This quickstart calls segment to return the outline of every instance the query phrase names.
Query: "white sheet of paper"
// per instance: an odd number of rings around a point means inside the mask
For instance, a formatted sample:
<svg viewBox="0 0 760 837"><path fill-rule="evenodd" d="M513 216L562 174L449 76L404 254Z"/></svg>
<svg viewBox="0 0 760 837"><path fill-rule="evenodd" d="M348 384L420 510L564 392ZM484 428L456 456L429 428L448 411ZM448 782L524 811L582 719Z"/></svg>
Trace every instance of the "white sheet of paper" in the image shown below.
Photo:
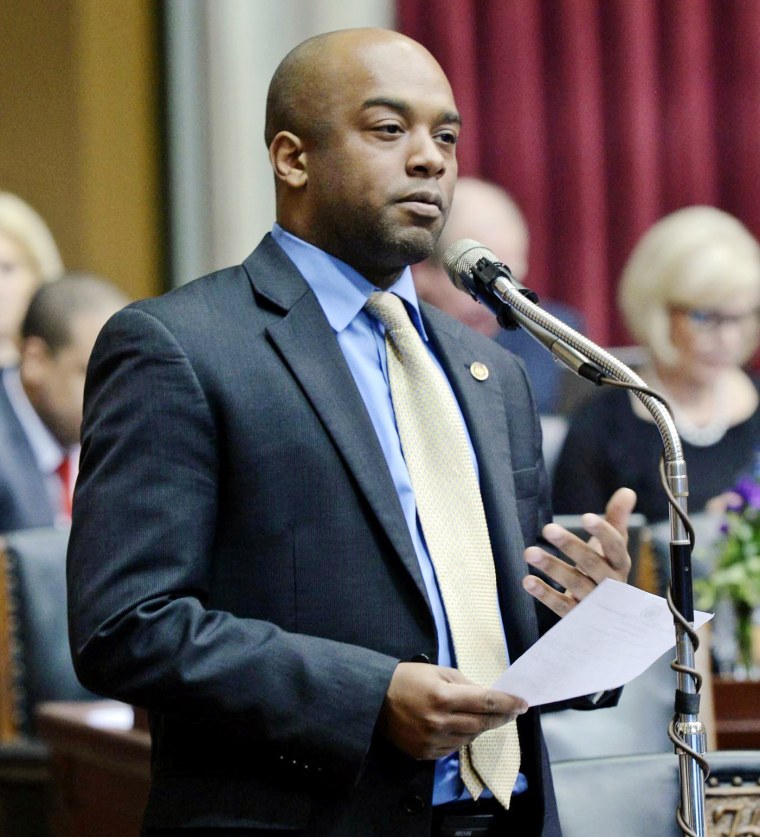
<svg viewBox="0 0 760 837"><path fill-rule="evenodd" d="M522 698L534 706L596 693L624 685L644 671L676 643L673 618L664 599L623 583L607 579L510 666L496 682L494 688ZM699 628L712 618L712 614L695 611L694 626Z"/></svg>

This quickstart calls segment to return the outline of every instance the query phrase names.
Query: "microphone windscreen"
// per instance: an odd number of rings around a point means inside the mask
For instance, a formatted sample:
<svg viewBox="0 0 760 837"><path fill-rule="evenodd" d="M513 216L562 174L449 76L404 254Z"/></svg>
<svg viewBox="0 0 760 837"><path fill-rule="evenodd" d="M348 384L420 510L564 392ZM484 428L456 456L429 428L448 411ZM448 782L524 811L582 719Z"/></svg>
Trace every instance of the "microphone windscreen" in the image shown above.
<svg viewBox="0 0 760 837"><path fill-rule="evenodd" d="M461 290L468 290L461 278L461 274L469 274L473 267L483 258L495 263L500 263L493 252L476 241L471 239L460 239L453 243L445 252L443 256L444 266L454 285Z"/></svg>

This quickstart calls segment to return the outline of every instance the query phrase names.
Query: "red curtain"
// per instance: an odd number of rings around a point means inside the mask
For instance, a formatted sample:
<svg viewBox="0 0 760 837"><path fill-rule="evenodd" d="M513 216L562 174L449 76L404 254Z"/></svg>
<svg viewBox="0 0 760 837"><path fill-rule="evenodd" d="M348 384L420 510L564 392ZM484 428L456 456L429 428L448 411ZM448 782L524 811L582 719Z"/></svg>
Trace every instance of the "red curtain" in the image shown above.
<svg viewBox="0 0 760 837"><path fill-rule="evenodd" d="M450 78L465 124L459 152L460 173L491 179L507 188L525 210L532 236L529 285L542 295L571 303L584 312L589 336L605 345L630 343L615 307L615 288L622 265L639 236L659 217L679 207L697 203L714 204L734 214L760 237L760 157L756 148L760 134L760 2L756 0L397 0L397 29L420 41L437 57Z"/></svg>

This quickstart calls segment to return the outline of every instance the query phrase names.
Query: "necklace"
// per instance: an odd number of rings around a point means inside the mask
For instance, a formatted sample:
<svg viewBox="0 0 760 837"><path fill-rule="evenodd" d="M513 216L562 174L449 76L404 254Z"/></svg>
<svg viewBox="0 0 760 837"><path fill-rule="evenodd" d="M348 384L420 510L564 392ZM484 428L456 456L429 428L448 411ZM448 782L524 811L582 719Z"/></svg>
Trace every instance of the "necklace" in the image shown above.
<svg viewBox="0 0 760 837"><path fill-rule="evenodd" d="M727 410L728 401L725 382L723 378L715 382L713 398L714 402L713 417L707 424L700 425L691 420L684 412L682 408L670 397L668 401L676 427L682 439L696 447L706 447L716 444L724 437L730 426ZM657 374L652 370L649 374L647 380L651 388L667 397L669 392Z"/></svg>

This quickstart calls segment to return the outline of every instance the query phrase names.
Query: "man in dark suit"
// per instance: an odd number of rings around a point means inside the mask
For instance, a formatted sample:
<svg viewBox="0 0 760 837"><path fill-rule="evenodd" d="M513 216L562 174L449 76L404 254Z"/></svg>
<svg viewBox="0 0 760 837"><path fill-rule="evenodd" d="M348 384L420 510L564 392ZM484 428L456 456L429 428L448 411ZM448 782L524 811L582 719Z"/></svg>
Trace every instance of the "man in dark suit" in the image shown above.
<svg viewBox="0 0 760 837"><path fill-rule="evenodd" d="M33 297L23 322L19 366L3 369L0 375L0 532L69 523L71 499L79 453L79 437L86 366L98 332L108 318L129 300L103 279L81 274L71 274L41 287Z"/></svg>
<svg viewBox="0 0 760 837"><path fill-rule="evenodd" d="M454 668L446 617L417 515L388 391L382 327L363 307L374 290L391 290L401 298L456 397L477 464L508 654L514 659L535 641L551 610L562 615L605 577L627 578L625 524L633 499L625 489L612 498L607 517L588 520L599 551L552 524L542 533L584 572L531 545L525 557L569 591L566 595L524 571L523 546L535 543L550 514L536 413L524 372L500 347L435 309L417 304L408 265L430 255L454 192L459 118L448 82L429 52L400 34L382 30L348 30L310 39L284 58L269 87L266 137L276 182L278 223L244 264L203 278L163 297L133 305L112 319L98 339L88 374L81 464L69 554L70 627L75 666L89 688L149 708L153 741L152 787L145 818L145 834L269 834L418 837L444 833L455 817L485 816L489 827L526 835L559 833L538 713L519 699L470 681ZM468 801L458 769L458 749L518 716L522 760L509 813L494 800ZM537 606L526 590L549 606Z"/></svg>

